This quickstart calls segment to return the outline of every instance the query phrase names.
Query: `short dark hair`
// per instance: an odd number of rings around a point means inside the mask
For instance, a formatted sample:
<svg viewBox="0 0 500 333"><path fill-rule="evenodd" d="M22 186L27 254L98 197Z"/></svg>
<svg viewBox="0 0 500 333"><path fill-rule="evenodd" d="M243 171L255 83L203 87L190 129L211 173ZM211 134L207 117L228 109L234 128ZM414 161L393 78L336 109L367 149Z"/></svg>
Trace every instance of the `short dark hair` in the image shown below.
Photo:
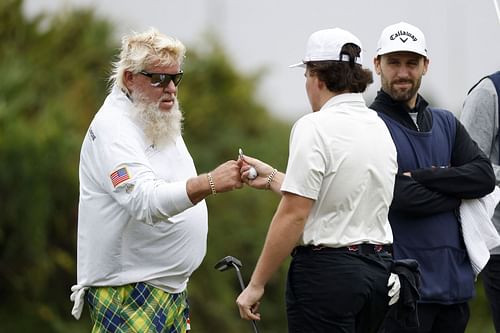
<svg viewBox="0 0 500 333"><path fill-rule="evenodd" d="M349 43L344 45L341 51L341 56L346 55L350 61L315 61L307 62L307 68L311 74L316 76L325 83L328 89L333 92L345 92L360 93L364 92L369 84L373 82L373 77L372 73L369 69L365 69L359 64L355 63L355 58L360 56L361 48L353 43Z"/></svg>

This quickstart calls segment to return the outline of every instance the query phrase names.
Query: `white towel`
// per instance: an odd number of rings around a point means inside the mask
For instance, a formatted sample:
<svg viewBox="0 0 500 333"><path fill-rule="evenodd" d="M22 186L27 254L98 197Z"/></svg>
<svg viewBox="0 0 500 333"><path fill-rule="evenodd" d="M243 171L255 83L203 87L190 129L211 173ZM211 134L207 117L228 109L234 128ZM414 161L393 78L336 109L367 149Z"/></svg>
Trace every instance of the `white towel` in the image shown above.
<svg viewBox="0 0 500 333"><path fill-rule="evenodd" d="M490 255L489 250L500 245L500 236L496 230L491 220L496 206L500 200L500 189L496 185L494 191L487 195L479 199L463 200L460 207L462 230L465 244L471 263L474 273L477 276L488 262Z"/></svg>
<svg viewBox="0 0 500 333"><path fill-rule="evenodd" d="M74 302L74 305L72 311L72 315L77 319L79 319L81 315L83 309L84 303L84 298L85 292L88 288L89 287L84 287L80 285L73 285L71 288L72 293L70 296L70 300Z"/></svg>

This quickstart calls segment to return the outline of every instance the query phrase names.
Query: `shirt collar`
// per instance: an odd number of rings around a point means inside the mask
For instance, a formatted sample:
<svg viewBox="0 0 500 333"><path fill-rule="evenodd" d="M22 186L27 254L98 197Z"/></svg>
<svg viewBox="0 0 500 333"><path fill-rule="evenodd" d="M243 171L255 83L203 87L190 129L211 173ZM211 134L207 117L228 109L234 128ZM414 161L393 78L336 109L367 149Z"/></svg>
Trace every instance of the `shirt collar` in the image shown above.
<svg viewBox="0 0 500 333"><path fill-rule="evenodd" d="M363 105L366 105L363 95L360 93L341 93L343 94L336 95L332 97L321 107L319 111L328 108L344 103L353 103L351 102L363 103Z"/></svg>
<svg viewBox="0 0 500 333"><path fill-rule="evenodd" d="M416 103L415 108L411 109L403 102L393 100L391 96L381 89L378 93L377 98L388 105L393 109L395 109L399 111L403 111L407 113L410 112L419 112L427 108L428 103L421 95L417 95Z"/></svg>

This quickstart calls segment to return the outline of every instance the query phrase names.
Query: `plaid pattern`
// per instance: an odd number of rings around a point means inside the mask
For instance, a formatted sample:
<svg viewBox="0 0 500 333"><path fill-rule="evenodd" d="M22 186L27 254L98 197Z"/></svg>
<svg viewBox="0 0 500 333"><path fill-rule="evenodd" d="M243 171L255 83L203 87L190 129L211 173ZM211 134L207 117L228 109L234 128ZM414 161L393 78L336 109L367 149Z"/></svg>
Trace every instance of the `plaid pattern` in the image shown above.
<svg viewBox="0 0 500 333"><path fill-rule="evenodd" d="M171 294L141 282L132 284L116 287L90 287L86 294L86 299L90 308L90 313L93 325L92 333L188 333L189 311L186 292Z"/></svg>

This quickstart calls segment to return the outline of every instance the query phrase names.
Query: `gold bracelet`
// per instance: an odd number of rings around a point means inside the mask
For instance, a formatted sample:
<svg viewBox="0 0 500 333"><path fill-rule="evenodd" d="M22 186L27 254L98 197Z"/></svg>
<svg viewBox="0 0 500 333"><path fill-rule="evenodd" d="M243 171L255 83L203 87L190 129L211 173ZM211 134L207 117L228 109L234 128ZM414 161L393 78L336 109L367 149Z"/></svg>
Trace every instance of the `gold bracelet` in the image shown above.
<svg viewBox="0 0 500 333"><path fill-rule="evenodd" d="M266 189L270 189L271 188L271 184L274 178L277 173L278 170L275 168L267 178L267 180Z"/></svg>
<svg viewBox="0 0 500 333"><path fill-rule="evenodd" d="M210 187L212 194L215 195L217 194L215 186L211 173L209 173L211 172L207 173L207 177Z"/></svg>

